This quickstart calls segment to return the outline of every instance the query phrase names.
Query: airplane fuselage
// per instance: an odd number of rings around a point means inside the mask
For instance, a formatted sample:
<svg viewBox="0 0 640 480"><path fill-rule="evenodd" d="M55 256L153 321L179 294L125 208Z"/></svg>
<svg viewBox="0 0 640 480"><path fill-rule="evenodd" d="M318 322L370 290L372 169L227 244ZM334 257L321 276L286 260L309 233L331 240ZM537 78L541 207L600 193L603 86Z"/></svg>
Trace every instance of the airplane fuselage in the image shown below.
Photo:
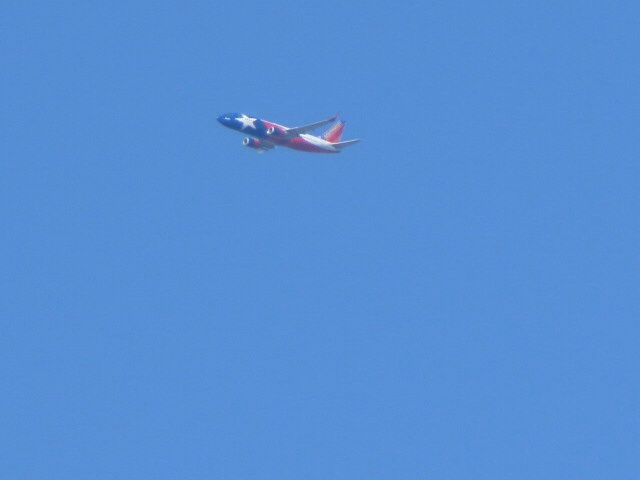
<svg viewBox="0 0 640 480"><path fill-rule="evenodd" d="M340 153L340 149L335 147L334 144L322 138L306 133L292 133L290 129L276 123L239 113L228 113L220 116L216 119L224 126L247 136L244 141L244 145L259 150L265 151L277 146L281 146L301 151L316 153Z"/></svg>

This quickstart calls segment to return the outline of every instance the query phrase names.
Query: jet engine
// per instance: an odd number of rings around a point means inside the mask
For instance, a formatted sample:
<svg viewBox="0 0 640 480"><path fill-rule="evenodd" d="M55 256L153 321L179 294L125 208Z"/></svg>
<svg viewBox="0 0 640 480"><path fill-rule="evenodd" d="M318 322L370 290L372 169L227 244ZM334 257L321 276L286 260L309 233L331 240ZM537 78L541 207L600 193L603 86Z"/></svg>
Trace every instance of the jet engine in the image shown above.
<svg viewBox="0 0 640 480"><path fill-rule="evenodd" d="M262 141L254 138L246 137L243 141L243 145L253 149L259 153L263 153L269 150L274 148L274 145L268 142Z"/></svg>
<svg viewBox="0 0 640 480"><path fill-rule="evenodd" d="M255 149L260 150L264 148L263 143L258 140L253 138L245 137L243 141L243 145L247 147Z"/></svg>

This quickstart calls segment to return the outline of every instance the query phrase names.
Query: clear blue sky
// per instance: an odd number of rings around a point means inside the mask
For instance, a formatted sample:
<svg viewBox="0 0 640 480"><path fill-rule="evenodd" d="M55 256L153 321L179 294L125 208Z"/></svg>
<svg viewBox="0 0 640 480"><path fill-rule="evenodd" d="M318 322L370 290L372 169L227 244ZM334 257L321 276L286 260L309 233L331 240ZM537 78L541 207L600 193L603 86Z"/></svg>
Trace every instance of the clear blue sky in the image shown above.
<svg viewBox="0 0 640 480"><path fill-rule="evenodd" d="M5 0L0 7L1 176L0 479L227 479L231 480L480 479L637 479L640 474L639 128L638 6L633 2L361 2L205 1L49 2ZM260 156L241 146L242 137L221 127L214 118L226 111L240 111L288 125L305 124L338 112L348 121L346 137L364 140L338 156L316 156L280 149Z"/></svg>

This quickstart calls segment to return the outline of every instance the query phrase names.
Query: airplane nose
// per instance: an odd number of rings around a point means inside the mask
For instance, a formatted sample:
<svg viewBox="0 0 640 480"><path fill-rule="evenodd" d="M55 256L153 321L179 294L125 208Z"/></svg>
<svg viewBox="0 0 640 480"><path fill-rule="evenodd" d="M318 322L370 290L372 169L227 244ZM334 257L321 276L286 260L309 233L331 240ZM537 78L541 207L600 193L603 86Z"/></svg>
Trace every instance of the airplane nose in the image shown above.
<svg viewBox="0 0 640 480"><path fill-rule="evenodd" d="M218 122L222 123L223 125L224 123L224 119L223 115L221 115L217 117Z"/></svg>

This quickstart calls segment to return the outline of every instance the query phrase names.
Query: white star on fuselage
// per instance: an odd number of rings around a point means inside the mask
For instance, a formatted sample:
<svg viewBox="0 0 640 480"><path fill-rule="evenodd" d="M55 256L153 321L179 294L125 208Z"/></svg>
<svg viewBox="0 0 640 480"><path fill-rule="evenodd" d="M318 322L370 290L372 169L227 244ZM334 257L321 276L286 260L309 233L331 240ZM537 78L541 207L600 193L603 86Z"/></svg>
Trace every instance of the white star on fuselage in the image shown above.
<svg viewBox="0 0 640 480"><path fill-rule="evenodd" d="M238 117L235 119L242 123L241 131L242 130L243 130L247 127L252 127L250 128L256 129L256 127L254 123L257 119L249 117L243 114L242 113L242 117Z"/></svg>

